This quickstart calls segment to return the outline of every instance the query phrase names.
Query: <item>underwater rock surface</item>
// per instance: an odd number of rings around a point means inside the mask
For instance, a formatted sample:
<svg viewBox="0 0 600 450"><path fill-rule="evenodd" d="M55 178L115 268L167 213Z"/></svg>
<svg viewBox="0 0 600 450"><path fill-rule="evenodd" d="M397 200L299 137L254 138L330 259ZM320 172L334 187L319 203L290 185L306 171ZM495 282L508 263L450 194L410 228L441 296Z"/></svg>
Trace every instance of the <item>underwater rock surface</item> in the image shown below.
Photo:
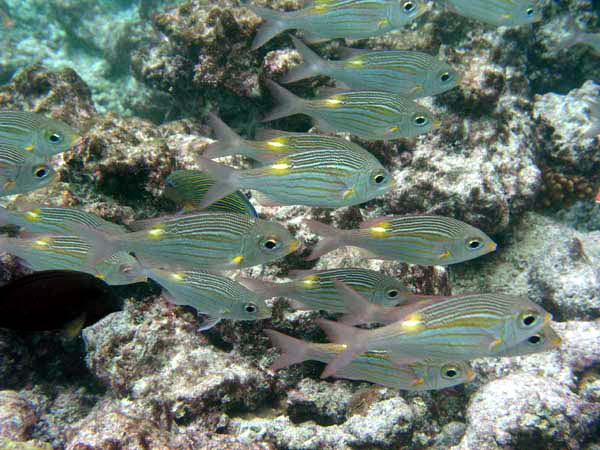
<svg viewBox="0 0 600 450"><path fill-rule="evenodd" d="M582 46L558 52L554 47L567 11L597 30L599 5L582 0L545 3L546 22L527 28L493 29L436 9L402 32L355 43L370 48L390 46L440 53L464 73L461 87L426 102L442 119L442 128L424 137L387 143L362 144L393 170L398 190L365 206L329 211L307 207L257 208L260 214L281 221L310 244L315 237L298 223L301 216L331 222L337 227L352 228L364 217L421 212L450 215L477 226L500 241L498 253L451 268L426 268L391 262L369 261L356 249L342 248L320 259L317 268L363 266L398 276L418 293L443 295L494 290L527 296L552 312L563 343L557 351L524 357L479 360L474 364L478 377L473 383L438 392L404 393L360 382L319 380L320 365L312 362L274 373L267 369L276 353L261 330L271 326L307 340L326 340L314 323L317 312L290 312L281 300L275 302L274 319L256 323L224 322L206 334L198 332L199 322L191 311L170 306L161 296L142 288L126 290L126 307L83 331L85 343L67 343L60 337L24 338L12 332L0 331L0 446L21 442L23 447L77 450L300 449L593 449L600 445L600 223L592 203L598 187L598 138L582 136L581 130L595 125L584 100L599 95L600 58ZM25 68L0 89L0 107L35 110L54 115L87 131L78 147L56 158L61 180L47 189L22 196L22 201L84 208L121 224L175 210L161 195L166 176L175 169L194 168L194 157L209 141L209 130L199 119L203 111L215 109L238 130L250 129L271 104L263 93L261 77L280 76L300 61L284 33L255 53L249 50L259 19L243 6L226 0L213 4L192 0L165 10L145 21L126 19L110 39L95 2L47 2L65 14L64 28L102 52L102 68L83 73L91 55L60 71L40 64ZM253 276L283 277L291 267L310 267L296 255L281 262L246 271ZM9 50L0 64L6 81L32 54ZM0 279L2 283L27 270L15 257L0 257ZM299 84L296 91L308 96L325 83L321 78ZM306 118L295 117L276 123L280 128L307 129ZM325 56L336 55L336 42L316 47ZM50 29L31 43L69 34ZM566 177L555 190L545 190L551 177ZM296 2L275 2L272 7L295 9ZM153 121L186 116L181 120L156 125ZM90 7L80 26L72 20ZM567 210L562 202L569 197L573 205ZM551 209L539 209L548 199Z"/></svg>

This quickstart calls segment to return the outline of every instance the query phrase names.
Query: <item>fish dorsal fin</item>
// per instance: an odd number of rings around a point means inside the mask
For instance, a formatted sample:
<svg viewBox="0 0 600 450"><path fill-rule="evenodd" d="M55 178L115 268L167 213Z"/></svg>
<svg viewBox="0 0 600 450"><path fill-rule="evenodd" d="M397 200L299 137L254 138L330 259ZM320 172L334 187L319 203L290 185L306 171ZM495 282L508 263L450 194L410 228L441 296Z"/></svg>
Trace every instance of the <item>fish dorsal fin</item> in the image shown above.
<svg viewBox="0 0 600 450"><path fill-rule="evenodd" d="M71 339L75 338L79 335L85 324L87 314L84 312L73 320L67 323L63 328L64 334Z"/></svg>

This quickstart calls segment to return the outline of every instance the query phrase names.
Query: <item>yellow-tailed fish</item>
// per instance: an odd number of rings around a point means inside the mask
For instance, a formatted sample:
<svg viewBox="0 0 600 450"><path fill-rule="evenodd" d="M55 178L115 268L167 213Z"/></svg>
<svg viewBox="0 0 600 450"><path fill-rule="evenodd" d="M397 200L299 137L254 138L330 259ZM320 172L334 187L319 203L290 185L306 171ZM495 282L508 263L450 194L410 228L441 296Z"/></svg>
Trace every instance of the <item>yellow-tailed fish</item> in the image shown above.
<svg viewBox="0 0 600 450"><path fill-rule="evenodd" d="M298 153L291 154L264 166L246 170L236 170L204 158L198 158L198 163L203 171L215 180L215 184L208 190L199 206L203 208L239 189L253 189L263 194L256 200L265 205L301 205L333 208L361 204L384 194L395 185L393 178L374 156L362 149L354 151L340 152L329 150L314 149Z"/></svg>
<svg viewBox="0 0 600 450"><path fill-rule="evenodd" d="M417 303L405 306L405 315L396 322L377 329L367 330L352 327L344 324L322 320L317 321L333 342L347 345L346 351L330 362L321 376L326 377L339 371L358 356L369 351L386 351L396 365L404 365L427 358L443 361L468 360L479 357L494 356L521 342L549 323L553 317L539 306L525 298L501 294L484 296L458 296Z"/></svg>
<svg viewBox="0 0 600 450"><path fill-rule="evenodd" d="M11 144L33 154L43 157L48 157L65 151L74 146L80 137L79 133L75 129L63 122L49 118L41 114L29 112L2 110L0 114L0 143Z"/></svg>
<svg viewBox="0 0 600 450"><path fill-rule="evenodd" d="M147 277L158 283L163 289L163 294L167 300L173 304L191 306L199 313L210 316L202 325L203 330L212 327L222 319L239 320L259 320L271 317L271 311L266 304L264 298L249 290L240 284L226 277L205 271L194 270L172 271L145 267L137 272L133 271L129 274L135 279Z"/></svg>
<svg viewBox="0 0 600 450"><path fill-rule="evenodd" d="M312 231L320 236L320 240L307 259L312 260L340 247L349 246L358 247L365 250L372 259L395 260L413 264L430 265L446 265L458 263L482 256L496 249L496 244L485 233L461 221L447 217L427 215L408 215L383 217L363 222L358 230L341 230L315 221L307 220L303 221Z"/></svg>
<svg viewBox="0 0 600 450"><path fill-rule="evenodd" d="M34 155L28 156L26 151L13 145L0 142L0 196L14 195L16 194L30 192L46 186L54 180L56 175L54 170L47 160Z"/></svg>
<svg viewBox="0 0 600 450"><path fill-rule="evenodd" d="M350 89L358 91L365 90L389 92L409 97L425 97L439 94L454 88L460 82L460 75L448 64L428 54L420 52L399 50L373 51L363 50L355 52L351 49L355 54L346 59L339 61L329 61L322 58L305 45L302 41L292 36L293 43L305 62L293 69L281 80L284 84L320 75L325 75L333 78Z"/></svg>
<svg viewBox="0 0 600 450"><path fill-rule="evenodd" d="M141 226L146 228L141 231L118 235L98 229L73 224L72 229L93 247L87 262L92 265L119 251L132 252L147 266L184 270L190 268L198 269L221 270L237 269L276 261L297 249L298 243L283 226L275 222L258 219L243 214L211 212L201 212L192 214L164 217L143 222Z"/></svg>
<svg viewBox="0 0 600 450"><path fill-rule="evenodd" d="M474 373L466 362L458 361L443 363L430 362L426 360L399 367L393 363L385 352L373 352L363 353L338 372L334 377L366 381L395 389L399 389L411 391L436 390L453 386L470 381L474 378ZM309 360L313 360L328 363L345 351L345 345L335 344L321 344L306 342L272 330L264 330L270 339L281 351L281 356L272 364L272 369L276 370Z"/></svg>
<svg viewBox="0 0 600 450"><path fill-rule="evenodd" d="M202 172L193 170L179 170L170 174L166 180L166 185L164 193L166 197L179 204L187 208L193 209L198 208L209 188L213 186L215 182ZM209 206L206 210L211 211L231 212L248 215L252 217L259 217L255 209L244 194L240 192L234 192Z"/></svg>
<svg viewBox="0 0 600 450"><path fill-rule="evenodd" d="M139 263L134 257L125 252L116 252L102 259L98 264L92 265L88 264L88 256L92 248L83 240L75 236L42 235L26 236L22 238L14 238L0 237L0 252L6 252L14 255L24 260L27 266L36 271L51 270L71 270L89 273L113 285L120 285L132 283L128 273L136 268Z"/></svg>
<svg viewBox="0 0 600 450"><path fill-rule="evenodd" d="M516 26L528 24L542 20L542 6L536 1L504 0L444 0L450 10L460 15L496 26Z"/></svg>
<svg viewBox="0 0 600 450"><path fill-rule="evenodd" d="M341 268L335 269L308 271L294 271L289 275L294 278L292 282L276 283L268 282L264 280L239 280L252 290L266 297L287 297L294 300L294 305L301 309L325 310L334 313L351 313L354 309L349 309L347 303L348 297L344 291L339 289L337 282L342 282L350 289L356 290L364 301L382 308L395 306L406 302L413 294L397 279L377 271L359 268Z"/></svg>
<svg viewBox="0 0 600 450"><path fill-rule="evenodd" d="M267 79L266 83L277 103L276 107L263 119L269 121L296 114L306 114L314 119L319 129L326 132L346 132L370 141L409 138L428 132L439 124L433 115L428 109L401 95L377 91L356 91L339 93L319 99L301 99L282 87Z"/></svg>
<svg viewBox="0 0 600 450"><path fill-rule="evenodd" d="M361 39L381 35L398 28L402 27L425 12L426 8L422 0L315 0L309 7L299 10L286 13L252 5L248 6L252 11L266 21L260 28L253 42L252 49L257 49L281 32L291 29L299 29L304 31L306 41L316 41L339 38Z"/></svg>
<svg viewBox="0 0 600 450"><path fill-rule="evenodd" d="M215 133L217 141L208 145L201 155L207 158L215 158L239 154L263 163L271 162L293 153L300 153L317 149L322 150L329 150L337 152L365 152L366 150L349 140L339 137L306 133L292 133L278 130L260 129L255 130L257 140L253 141L243 139L217 117L209 112L209 121Z"/></svg>

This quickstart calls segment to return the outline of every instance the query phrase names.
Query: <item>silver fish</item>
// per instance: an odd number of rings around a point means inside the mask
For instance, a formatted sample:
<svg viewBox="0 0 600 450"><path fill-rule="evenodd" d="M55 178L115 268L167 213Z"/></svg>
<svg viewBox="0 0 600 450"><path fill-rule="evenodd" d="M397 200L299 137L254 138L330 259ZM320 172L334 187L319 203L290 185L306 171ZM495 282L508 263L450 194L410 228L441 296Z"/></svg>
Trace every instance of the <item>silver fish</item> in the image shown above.
<svg viewBox="0 0 600 450"><path fill-rule="evenodd" d="M460 15L496 26L516 26L528 24L542 20L542 9L540 4L536 1L504 0L445 0L446 3L450 10Z"/></svg>
<svg viewBox="0 0 600 450"><path fill-rule="evenodd" d="M446 388L470 381L475 377L474 373L466 362L458 361L443 363L431 363L426 360L401 367L396 366L385 352L367 352L359 356L334 375L339 378L366 381L395 389L414 391L435 390ZM329 363L345 351L346 346L338 344L318 344L303 341L272 330L264 330L270 339L281 351L281 356L272 364L272 369L276 370L309 360L315 360L325 363Z"/></svg>
<svg viewBox="0 0 600 450"><path fill-rule="evenodd" d="M383 217L363 222L358 230L341 230L315 221L305 220L304 222L310 229L322 238L307 259L313 260L335 249L346 246L352 246L364 249L372 259L395 260L413 264L430 265L446 265L458 263L482 256L496 249L496 243L481 231L465 223L452 218L428 215L408 215Z"/></svg>
<svg viewBox="0 0 600 450"><path fill-rule="evenodd" d="M321 99L309 100L301 99L282 87L267 79L266 83L278 105L264 118L264 122L296 114L306 114L314 119L319 129L328 132L346 132L367 140L390 140L413 137L428 132L432 129L439 127L439 122L428 109L403 96L387 92L369 91L357 91L337 93Z"/></svg>
<svg viewBox="0 0 600 450"><path fill-rule="evenodd" d="M46 186L52 182L56 176L55 171L47 161L41 158L34 156L28 157L24 150L9 144L4 144L0 143L0 197L30 192Z"/></svg>
<svg viewBox="0 0 600 450"><path fill-rule="evenodd" d="M403 26L423 14L426 10L424 3L420 0L315 0L309 7L296 11L285 13L252 5L248 6L252 11L266 21L260 28L253 42L252 49L257 49L282 32L289 29L302 29L305 37L309 41L316 41L339 38L361 39L381 35Z"/></svg>
<svg viewBox="0 0 600 450"><path fill-rule="evenodd" d="M293 69L281 80L285 83L289 83L319 75L325 75L333 78L350 89L358 91L365 90L388 92L409 97L425 97L440 94L457 86L460 80L460 74L449 65L428 54L415 51L394 50L378 51L356 51L354 55L340 61L329 61L322 58L305 45L301 40L291 36L296 48L304 60L303 64Z"/></svg>

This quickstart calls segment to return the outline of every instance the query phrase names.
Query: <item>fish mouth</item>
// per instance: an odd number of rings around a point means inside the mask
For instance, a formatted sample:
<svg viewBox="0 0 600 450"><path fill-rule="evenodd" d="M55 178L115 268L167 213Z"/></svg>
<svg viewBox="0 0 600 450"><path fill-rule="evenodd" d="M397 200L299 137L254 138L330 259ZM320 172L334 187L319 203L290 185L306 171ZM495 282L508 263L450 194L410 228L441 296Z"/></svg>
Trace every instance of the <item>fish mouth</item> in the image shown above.
<svg viewBox="0 0 600 450"><path fill-rule="evenodd" d="M292 253L298 249L300 244L299 245L299 241L295 239L293 239L290 243L288 249L290 254L291 253Z"/></svg>
<svg viewBox="0 0 600 450"><path fill-rule="evenodd" d="M491 252L495 251L497 248L497 244L494 242L490 243L489 243L487 247L488 251Z"/></svg>
<svg viewBox="0 0 600 450"><path fill-rule="evenodd" d="M547 312L544 316L544 325L546 325L550 323L553 319L553 318L552 314L548 313Z"/></svg>

